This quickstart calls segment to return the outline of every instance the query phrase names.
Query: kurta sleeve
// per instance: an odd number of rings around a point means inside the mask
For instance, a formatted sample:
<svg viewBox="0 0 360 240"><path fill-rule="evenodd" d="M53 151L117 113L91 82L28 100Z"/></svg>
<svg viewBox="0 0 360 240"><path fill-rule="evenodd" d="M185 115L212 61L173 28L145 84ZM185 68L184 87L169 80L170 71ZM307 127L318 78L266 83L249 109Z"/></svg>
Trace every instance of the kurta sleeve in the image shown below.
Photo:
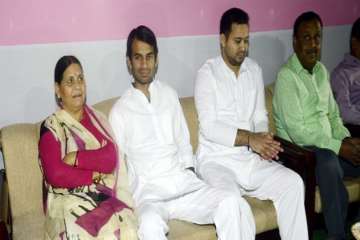
<svg viewBox="0 0 360 240"><path fill-rule="evenodd" d="M118 113L118 105L115 104L111 111L110 110L109 121L111 126L113 130L115 136L115 140L119 150L118 153L121 160L125 159L126 138L125 131L125 125L123 117Z"/></svg>
<svg viewBox="0 0 360 240"><path fill-rule="evenodd" d="M216 114L216 94L214 88L214 79L212 75L204 70L199 70L195 83L195 93L194 91L195 105L197 110L199 122L199 126L201 134L209 141L215 142L215 143L230 147L233 147L234 145L237 132L237 128L226 124L218 120Z"/></svg>
<svg viewBox="0 0 360 240"><path fill-rule="evenodd" d="M265 98L264 87L262 71L260 67L259 66L258 72L257 70L255 76L257 85L256 83L257 90L256 88L257 95L255 108L254 117L254 122L255 132L268 132L268 119L266 107L265 102Z"/></svg>
<svg viewBox="0 0 360 240"><path fill-rule="evenodd" d="M344 71L338 70L336 70L332 73L331 78L331 84L335 97L337 103L338 103L341 115L342 118L345 123L355 124L359 124L360 122L360 107L356 105L352 104L351 100L350 99L350 89L351 85L350 80L346 75Z"/></svg>
<svg viewBox="0 0 360 240"><path fill-rule="evenodd" d="M116 152L115 144L109 141L105 146L95 150L86 150L78 151L77 156L78 168L88 170L109 174L115 169L117 159Z"/></svg>
<svg viewBox="0 0 360 240"><path fill-rule="evenodd" d="M281 121L284 128L293 142L303 146L317 146L317 147L330 149L338 154L341 146L342 140L329 137L328 135L321 131L322 127L320 126L311 128L307 127L304 117L304 110L301 106L299 89L296 82L294 75L291 70L283 69L279 73L277 78L273 100L273 106L276 112L277 118Z"/></svg>
<svg viewBox="0 0 360 240"><path fill-rule="evenodd" d="M63 162L61 158L61 147L60 142L57 141L51 132L51 131L43 129L39 143L39 153L42 167L44 175L46 182L55 187L66 188L73 188L81 186L90 185L92 182L92 171L88 170L79 169L75 167L70 166Z"/></svg>
<svg viewBox="0 0 360 240"><path fill-rule="evenodd" d="M175 140L178 147L178 153L181 164L182 162L183 168L187 168L194 167L194 162L193 158L192 147L190 143L190 137L188 128L182 108L178 99L178 97L176 94L175 105L176 103L175 112L176 115L174 124L173 124L175 136Z"/></svg>
<svg viewBox="0 0 360 240"><path fill-rule="evenodd" d="M329 95L329 120L331 125L333 137L339 140L343 140L346 137L350 136L350 135L349 131L345 127L341 118L340 115L338 106L334 98L333 94L331 90L330 83L328 86L330 94Z"/></svg>

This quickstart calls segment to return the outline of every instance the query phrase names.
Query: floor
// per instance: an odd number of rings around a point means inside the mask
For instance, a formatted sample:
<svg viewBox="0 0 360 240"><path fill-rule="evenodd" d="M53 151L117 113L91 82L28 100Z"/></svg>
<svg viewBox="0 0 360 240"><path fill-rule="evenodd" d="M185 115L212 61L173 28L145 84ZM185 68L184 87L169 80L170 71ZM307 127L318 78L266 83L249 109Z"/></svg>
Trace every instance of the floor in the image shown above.
<svg viewBox="0 0 360 240"><path fill-rule="evenodd" d="M313 240L325 240L327 235L326 236L326 232L325 229L319 229L315 231L315 235ZM352 223L353 222L348 222L347 224L347 228L348 230L346 240L355 240L355 239L352 235L350 230Z"/></svg>

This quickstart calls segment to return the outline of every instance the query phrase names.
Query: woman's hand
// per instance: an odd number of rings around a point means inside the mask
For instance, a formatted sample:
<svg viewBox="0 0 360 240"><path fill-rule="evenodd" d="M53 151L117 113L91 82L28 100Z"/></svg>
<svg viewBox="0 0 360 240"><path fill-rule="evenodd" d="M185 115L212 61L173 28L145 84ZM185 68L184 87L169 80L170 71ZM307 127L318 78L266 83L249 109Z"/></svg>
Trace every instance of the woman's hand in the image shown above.
<svg viewBox="0 0 360 240"><path fill-rule="evenodd" d="M67 153L63 160L63 162L71 166L75 166L76 164L77 151L73 151L75 152L71 152Z"/></svg>

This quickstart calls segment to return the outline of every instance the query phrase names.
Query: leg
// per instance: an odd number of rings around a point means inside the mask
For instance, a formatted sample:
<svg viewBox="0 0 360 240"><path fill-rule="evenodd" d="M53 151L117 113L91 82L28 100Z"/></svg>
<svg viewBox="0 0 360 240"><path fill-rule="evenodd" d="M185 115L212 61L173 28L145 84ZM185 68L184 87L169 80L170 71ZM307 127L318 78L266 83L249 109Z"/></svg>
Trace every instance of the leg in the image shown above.
<svg viewBox="0 0 360 240"><path fill-rule="evenodd" d="M220 165L213 163L207 163L201 167L201 176L209 183L212 188L202 190L195 193L193 197L198 200L193 207L196 209L198 204L199 204L205 208L201 211L208 216L212 216L216 226L218 235L220 240L233 239L251 240L255 238L256 231L254 218L250 207L245 199L241 195L234 174L228 169ZM195 196L199 194L199 198ZM208 211L214 209L216 211Z"/></svg>
<svg viewBox="0 0 360 240"><path fill-rule="evenodd" d="M350 162L345 160L341 158L339 158L340 163L344 173L344 176L349 177L359 177L360 175L360 166L356 166L351 163ZM360 221L360 211L359 211L356 217L355 221L358 222Z"/></svg>
<svg viewBox="0 0 360 240"><path fill-rule="evenodd" d="M304 204L304 185L301 177L291 170L281 165L274 161L270 162L259 158L255 160L254 166L250 175L251 185L254 186L254 190L247 192L249 196L255 197L262 200L269 199L273 201L277 214L277 220L278 222L280 235L283 240L303 240L308 239L307 223L306 218Z"/></svg>
<svg viewBox="0 0 360 240"><path fill-rule="evenodd" d="M339 161L341 161L333 151L326 149L314 148L316 156L316 174L317 182L320 191L322 208L325 221L329 236L340 239L345 238L345 222L347 213L348 199L348 194L343 182L343 171Z"/></svg>
<svg viewBox="0 0 360 240"><path fill-rule="evenodd" d="M166 211L164 207L164 202L158 202L156 203L146 203L142 204L138 207L139 223L138 235L140 240L166 240L166 234L168 231L168 227L166 223L168 217Z"/></svg>

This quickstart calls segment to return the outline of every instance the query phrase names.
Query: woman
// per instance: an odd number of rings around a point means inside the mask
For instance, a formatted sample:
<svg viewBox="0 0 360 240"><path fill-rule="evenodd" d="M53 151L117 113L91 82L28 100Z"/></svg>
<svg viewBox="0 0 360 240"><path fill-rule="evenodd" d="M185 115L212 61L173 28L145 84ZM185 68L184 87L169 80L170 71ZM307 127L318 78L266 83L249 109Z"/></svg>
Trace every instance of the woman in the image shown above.
<svg viewBox="0 0 360 240"><path fill-rule="evenodd" d="M60 109L45 120L42 124L39 145L40 164L44 175L45 196L44 207L46 214L46 239L119 239L124 240L136 239L136 231L134 217L132 212L127 205L116 197L116 187L118 167L117 150L111 134L110 128L105 117L85 104L86 96L86 86L82 67L78 59L73 56L64 56L58 60L55 69L55 96Z"/></svg>

